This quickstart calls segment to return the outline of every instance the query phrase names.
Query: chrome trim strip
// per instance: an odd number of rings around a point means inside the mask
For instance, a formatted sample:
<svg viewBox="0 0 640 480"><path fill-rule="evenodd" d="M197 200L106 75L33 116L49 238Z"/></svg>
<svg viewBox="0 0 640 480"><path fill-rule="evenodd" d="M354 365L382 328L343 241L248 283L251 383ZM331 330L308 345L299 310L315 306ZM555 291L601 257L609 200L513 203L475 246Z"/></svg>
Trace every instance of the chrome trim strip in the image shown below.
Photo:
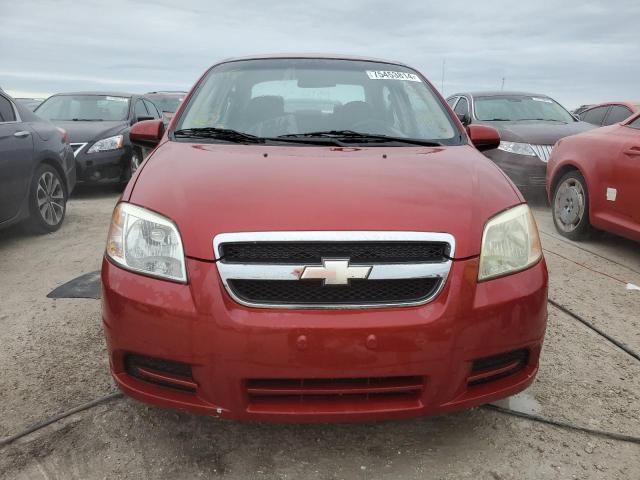
<svg viewBox="0 0 640 480"><path fill-rule="evenodd" d="M544 145L530 144L531 148L539 159L546 163L548 163L550 156L552 151L553 145Z"/></svg>
<svg viewBox="0 0 640 480"><path fill-rule="evenodd" d="M74 157L75 157L88 145L88 141L87 143L70 143L70 145L73 151ZM77 150L73 147L78 146Z"/></svg>
<svg viewBox="0 0 640 480"><path fill-rule="evenodd" d="M453 236L445 233L419 232L377 231L286 231L282 232L250 232L217 234L213 240L213 245L217 268L224 286L229 295L238 303L249 307L274 309L354 309L393 308L423 305L433 300L443 289L452 265L452 259L455 254L455 240ZM450 246L449 258L446 262L403 264L372 264L369 280L424 278L441 278L437 289L428 297L416 302L368 303L354 304L269 304L249 302L238 297L229 286L228 280L238 279L257 280L298 280L307 265L279 264L250 264L226 263L220 256L220 246L225 243L244 242L270 242L320 241L334 242L355 241L422 241L447 242Z"/></svg>
<svg viewBox="0 0 640 480"><path fill-rule="evenodd" d="M310 265L268 264L242 264L217 262L221 276L226 280L232 279L253 280L299 280L304 269ZM400 264L373 264L367 280L404 279L442 277L446 276L450 268L450 261L440 263Z"/></svg>

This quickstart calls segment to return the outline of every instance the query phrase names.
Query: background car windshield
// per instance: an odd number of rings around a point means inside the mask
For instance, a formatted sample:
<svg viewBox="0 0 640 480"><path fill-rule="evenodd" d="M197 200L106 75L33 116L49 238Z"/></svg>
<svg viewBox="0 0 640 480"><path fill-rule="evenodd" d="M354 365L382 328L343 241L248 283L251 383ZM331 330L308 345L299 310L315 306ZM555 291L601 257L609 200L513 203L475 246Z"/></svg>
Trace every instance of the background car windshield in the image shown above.
<svg viewBox="0 0 640 480"><path fill-rule="evenodd" d="M127 119L129 110L129 98L117 96L85 95L58 95L49 98L39 106L36 112L38 116L50 120L77 120L108 121L121 121Z"/></svg>
<svg viewBox="0 0 640 480"><path fill-rule="evenodd" d="M172 113L176 111L184 97L168 96L162 96L148 95L147 98L153 102L156 106L160 112L167 112Z"/></svg>
<svg viewBox="0 0 640 480"><path fill-rule="evenodd" d="M481 121L500 120L512 121L533 120L540 120L557 121L567 123L576 121L565 109L553 100L547 97L523 96L493 96L491 97L476 97L474 106L476 118Z"/></svg>
<svg viewBox="0 0 640 480"><path fill-rule="evenodd" d="M360 61L316 59L274 59L231 62L217 66L209 73L192 98L177 125L177 129L208 127L227 128L263 137L337 130L351 130L363 133L430 140L446 143L460 142L459 133L429 85L411 69L397 65Z"/></svg>

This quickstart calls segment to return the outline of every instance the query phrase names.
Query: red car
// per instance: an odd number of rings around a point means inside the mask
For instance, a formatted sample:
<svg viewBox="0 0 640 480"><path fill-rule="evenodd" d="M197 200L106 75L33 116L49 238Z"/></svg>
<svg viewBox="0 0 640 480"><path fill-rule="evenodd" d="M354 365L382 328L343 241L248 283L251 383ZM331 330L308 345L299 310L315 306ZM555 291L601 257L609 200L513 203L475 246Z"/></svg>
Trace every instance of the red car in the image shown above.
<svg viewBox="0 0 640 480"><path fill-rule="evenodd" d="M554 223L559 233L571 239L581 239L589 236L593 229L605 230L640 242L640 114L625 121L560 140L553 149L547 172L547 190L552 207Z"/></svg>
<svg viewBox="0 0 640 480"><path fill-rule="evenodd" d="M610 102L592 105L582 111L579 115L580 119L586 122L590 123L599 127L606 126L625 121L636 114L640 112L640 102Z"/></svg>
<svg viewBox="0 0 640 480"><path fill-rule="evenodd" d="M307 422L376 420L434 414L480 405L517 393L531 384L537 371L547 318L547 273L533 216L519 192L503 173L476 149L495 148L500 139L493 127L479 126L464 128L432 85L418 72L406 65L382 60L328 56L274 57L231 59L209 68L183 103L166 131L161 120L136 123L130 135L138 144L157 145L128 186L114 212L102 268L104 326L113 377L124 393L151 404L236 419Z"/></svg>

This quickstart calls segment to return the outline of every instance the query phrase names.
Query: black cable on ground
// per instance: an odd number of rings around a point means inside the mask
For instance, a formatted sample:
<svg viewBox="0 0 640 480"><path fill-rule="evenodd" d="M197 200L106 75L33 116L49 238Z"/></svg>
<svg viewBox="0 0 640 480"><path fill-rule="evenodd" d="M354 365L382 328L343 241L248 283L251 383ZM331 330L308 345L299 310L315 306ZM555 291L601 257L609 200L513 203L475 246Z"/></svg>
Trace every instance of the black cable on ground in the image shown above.
<svg viewBox="0 0 640 480"><path fill-rule="evenodd" d="M548 302L556 308L583 324L631 356L640 362L640 354L634 351L628 346L612 337L594 325L560 304L549 298Z"/></svg>
<svg viewBox="0 0 640 480"><path fill-rule="evenodd" d="M482 405L481 408L490 410L505 414L514 416L561 428L577 431L620 441L631 443L640 444L640 437L636 437L628 435L612 432L608 432L574 425L556 420L546 418L538 415L526 413L501 407L493 404Z"/></svg>
<svg viewBox="0 0 640 480"><path fill-rule="evenodd" d="M123 396L122 392L115 392L98 398L64 412L58 414L36 423L28 427L20 432L5 438L0 439L0 447L5 446L29 434L45 427L69 416L74 414L94 407L112 400Z"/></svg>

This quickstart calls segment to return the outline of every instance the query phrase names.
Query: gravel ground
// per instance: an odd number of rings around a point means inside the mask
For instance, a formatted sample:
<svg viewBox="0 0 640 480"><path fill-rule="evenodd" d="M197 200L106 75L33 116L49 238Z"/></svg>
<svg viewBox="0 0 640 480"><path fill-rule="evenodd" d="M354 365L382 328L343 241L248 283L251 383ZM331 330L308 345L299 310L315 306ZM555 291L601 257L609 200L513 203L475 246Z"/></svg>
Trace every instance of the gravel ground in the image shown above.
<svg viewBox="0 0 640 480"><path fill-rule="evenodd" d="M123 398L72 416L0 449L0 479L224 478L235 479L547 479L640 479L640 446L549 426L481 409L419 420L358 424L318 425L283 425L239 423L159 409ZM100 303L95 300L47 299L46 294L68 280L99 267L110 214L118 196L112 190L82 188L70 202L66 223L58 233L35 237L16 228L0 232L0 392L0 437L8 436L41 419L116 390L109 376L100 317ZM624 353L569 316L550 306L549 327L537 381L526 391L501 405L588 427L640 436L640 363ZM556 235L547 207L535 206L551 277L550 297L640 352L640 292L625 289L626 282L640 285L640 249L637 244L608 235L576 245Z"/></svg>

